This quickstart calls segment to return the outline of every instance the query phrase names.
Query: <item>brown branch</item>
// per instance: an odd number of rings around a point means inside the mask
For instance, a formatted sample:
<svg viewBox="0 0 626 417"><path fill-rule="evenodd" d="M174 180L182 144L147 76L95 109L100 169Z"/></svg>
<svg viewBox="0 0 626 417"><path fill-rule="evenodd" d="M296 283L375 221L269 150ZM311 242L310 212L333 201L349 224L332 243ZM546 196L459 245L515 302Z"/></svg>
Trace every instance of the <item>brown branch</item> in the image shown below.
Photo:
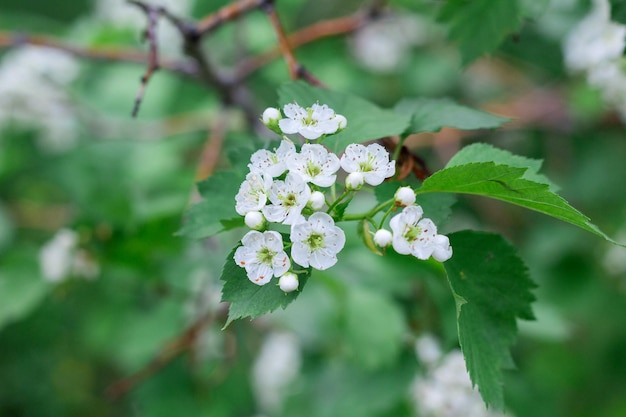
<svg viewBox="0 0 626 417"><path fill-rule="evenodd" d="M196 26L197 36L201 37L211 32L216 29L222 24L235 19L262 6L268 0L239 0L223 7L216 12L207 16L199 21Z"/></svg>
<svg viewBox="0 0 626 417"><path fill-rule="evenodd" d="M131 49L109 48L104 47L92 48L73 45L68 44L62 41L46 35L30 34L24 34L12 32L0 31L0 48L10 48L28 45L46 47L66 52L78 57L96 60L119 62L125 62L143 64L149 59L149 55L141 51ZM161 60L159 68L192 78L196 77L196 66L189 62L183 62L172 60Z"/></svg>
<svg viewBox="0 0 626 417"><path fill-rule="evenodd" d="M379 9L380 6L376 3L372 8L364 11L360 11L348 16L318 22L288 35L287 40L288 44L292 49L296 49L302 46L325 38L349 34L361 28L374 19L379 17L383 13ZM237 77L240 79L245 79L254 72L281 56L282 48L278 46L256 56L243 61L239 66L237 70Z"/></svg>
<svg viewBox="0 0 626 417"><path fill-rule="evenodd" d="M158 22L162 12L162 8L158 8L146 5L135 1L129 0L129 4L134 4L142 9L146 14L148 21L146 30L144 34L144 38L149 44L148 62L146 71L142 77L140 87L135 100L133 108L131 113L132 117L136 117L143 99L147 85L153 75L159 68L159 60L157 34L156 34Z"/></svg>
<svg viewBox="0 0 626 417"><path fill-rule="evenodd" d="M213 318L213 313L207 313L199 318L182 333L162 347L155 357L145 366L138 371L113 383L106 388L105 393L106 397L114 401L129 392L141 383L162 369L178 357L190 349L201 332L208 323Z"/></svg>
<svg viewBox="0 0 626 417"><path fill-rule="evenodd" d="M288 67L289 74L292 79L302 79L315 86L323 86L323 83L315 77L303 66L298 62L292 50L277 13L273 1L268 1L262 6L269 19L273 27L278 39L280 49Z"/></svg>

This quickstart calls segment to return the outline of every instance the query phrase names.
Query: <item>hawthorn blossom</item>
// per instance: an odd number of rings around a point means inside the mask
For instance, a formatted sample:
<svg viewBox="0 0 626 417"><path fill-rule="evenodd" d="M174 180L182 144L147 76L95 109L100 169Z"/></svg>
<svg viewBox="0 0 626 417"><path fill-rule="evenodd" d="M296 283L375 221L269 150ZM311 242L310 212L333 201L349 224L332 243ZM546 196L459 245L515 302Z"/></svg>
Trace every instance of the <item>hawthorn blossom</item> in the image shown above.
<svg viewBox="0 0 626 417"><path fill-rule="evenodd" d="M395 161L389 161L389 154L385 148L378 144L371 144L366 146L359 144L351 144L346 149L340 161L342 168L349 173L359 172L363 174L365 182L373 186L380 185L385 178L389 178L395 174Z"/></svg>
<svg viewBox="0 0 626 417"><path fill-rule="evenodd" d="M239 190L235 198L236 202L235 208L238 214L244 216L248 213L254 211L260 211L265 205L267 201L267 194L272 183L271 178L262 174L252 172L246 175L246 179L241 185Z"/></svg>
<svg viewBox="0 0 626 417"><path fill-rule="evenodd" d="M336 254L345 246L345 235L342 229L336 226L331 216L322 212L316 212L309 217L308 221L303 221L293 225L291 230L290 239L293 245L291 251L292 258L298 264L304 267L312 267L319 270L324 270L333 266L337 261Z"/></svg>
<svg viewBox="0 0 626 417"><path fill-rule="evenodd" d="M296 153L295 145L291 141L283 140L278 148L273 152L264 149L256 151L251 157L251 163L248 165L250 172L269 175L273 178L280 176L287 170L286 162L292 158Z"/></svg>
<svg viewBox="0 0 626 417"><path fill-rule="evenodd" d="M422 260L425 260L432 256L437 260L442 262L448 259L452 256L452 251L447 237L437 234L437 229L432 220L426 218L422 218L423 212L421 206L409 206L404 208L402 212L391 219L390 226L393 232L393 239L392 243L394 250L400 254L410 254ZM436 250L436 255L433 255Z"/></svg>
<svg viewBox="0 0 626 417"><path fill-rule="evenodd" d="M258 285L263 285L269 282L273 276L279 277L289 270L291 264L288 256L284 250L282 237L278 232L272 231L267 231L263 233L254 230L247 233L241 240L242 244L235 252L234 257L235 261L240 267L245 268L247 275L251 282Z"/></svg>
<svg viewBox="0 0 626 417"><path fill-rule="evenodd" d="M307 139L316 139L325 134L331 134L336 133L341 122L345 127L345 118L341 119L337 119L334 110L325 105L314 104L309 108L304 108L295 103L289 103L284 106L283 111L286 117L279 121L279 126L283 133L288 134L293 134L298 133Z"/></svg>
<svg viewBox="0 0 626 417"><path fill-rule="evenodd" d="M288 225L292 225L302 218L301 212L308 202L311 194L311 190L307 184L298 174L292 173L288 173L284 181L279 180L274 181L269 191L269 197L270 203L261 209L266 219L271 222L279 222Z"/></svg>
<svg viewBox="0 0 626 417"><path fill-rule="evenodd" d="M286 163L290 172L299 174L306 182L312 183L321 187L328 187L335 183L336 177L336 172L339 170L340 164L338 157L334 154L329 152L325 147L319 144L304 144L301 149L300 153L288 158Z"/></svg>

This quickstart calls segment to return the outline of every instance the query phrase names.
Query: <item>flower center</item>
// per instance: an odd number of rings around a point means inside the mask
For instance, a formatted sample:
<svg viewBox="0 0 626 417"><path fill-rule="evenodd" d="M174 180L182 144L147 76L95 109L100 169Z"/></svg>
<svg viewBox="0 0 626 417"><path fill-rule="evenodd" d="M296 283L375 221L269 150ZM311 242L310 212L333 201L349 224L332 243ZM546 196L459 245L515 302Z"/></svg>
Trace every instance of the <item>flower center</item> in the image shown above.
<svg viewBox="0 0 626 417"><path fill-rule="evenodd" d="M415 241L422 232L422 229L418 226L411 225L407 225L404 234L403 232L403 236L406 240L410 242Z"/></svg>
<svg viewBox="0 0 626 417"><path fill-rule="evenodd" d="M297 205L297 196L293 193L288 193L288 194L281 196L280 199L282 202L284 206L292 207Z"/></svg>
<svg viewBox="0 0 626 417"><path fill-rule="evenodd" d="M306 118L303 119L303 124L304 124L308 126L313 126L317 124L317 120L313 118L313 109L311 108L307 108L306 111L307 111L307 115Z"/></svg>
<svg viewBox="0 0 626 417"><path fill-rule="evenodd" d="M312 178L313 178L320 174L322 170L321 171L321 167L317 165L310 161L307 164L306 169L306 173Z"/></svg>
<svg viewBox="0 0 626 417"><path fill-rule="evenodd" d="M277 253L272 251L268 248L267 247L263 247L262 249L257 252L257 258L259 262L263 264L270 265L270 267L273 263L273 259Z"/></svg>
<svg viewBox="0 0 626 417"><path fill-rule="evenodd" d="M359 167L361 172L369 172L374 170L374 166L375 158L371 155L368 153L366 161L359 162Z"/></svg>
<svg viewBox="0 0 626 417"><path fill-rule="evenodd" d="M324 236L320 234L316 233L312 233L308 238L306 242L312 251L319 249L324 247Z"/></svg>

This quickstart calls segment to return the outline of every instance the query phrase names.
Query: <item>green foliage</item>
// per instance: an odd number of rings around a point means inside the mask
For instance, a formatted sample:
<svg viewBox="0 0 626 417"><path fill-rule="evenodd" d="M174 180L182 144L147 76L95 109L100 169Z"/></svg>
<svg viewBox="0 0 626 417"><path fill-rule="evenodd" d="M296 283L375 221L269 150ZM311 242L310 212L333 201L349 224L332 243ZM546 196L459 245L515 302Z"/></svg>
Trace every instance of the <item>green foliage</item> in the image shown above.
<svg viewBox="0 0 626 417"><path fill-rule="evenodd" d="M405 134L425 132L436 132L445 127L451 127L465 130L486 129L498 127L511 120L509 119L460 105L448 99L417 98L419 99L404 99L396 104L395 110L403 114L407 114L411 116L411 122Z"/></svg>
<svg viewBox="0 0 626 417"><path fill-rule="evenodd" d="M530 291L535 286L528 276L527 269L513 247L498 235L468 231L452 233L449 237L454 250L454 256L444 264L457 305L459 340L473 384L478 385L481 394L486 403L500 409L504 409L502 368L510 368L514 365L508 350L515 340L517 332L516 318L531 320L533 315L530 305L534 298Z"/></svg>
<svg viewBox="0 0 626 417"><path fill-rule="evenodd" d="M626 24L626 1L622 0L610 0L611 8L611 20L622 24Z"/></svg>
<svg viewBox="0 0 626 417"><path fill-rule="evenodd" d="M612 240L591 223L587 217L569 205L563 198L552 192L547 184L533 181L523 178L528 168L522 168L491 162L474 162L461 165L454 165L441 170L425 180L421 188L417 190L418 194L433 192L448 192L466 194L480 195L504 201L545 214L570 223L612 242ZM530 165L536 165L535 161L529 160ZM522 163L523 159L517 159L515 163ZM509 155L504 155L507 161Z"/></svg>
<svg viewBox="0 0 626 417"><path fill-rule="evenodd" d="M243 179L238 173L223 171L212 175L206 180L198 183L198 190L203 198L201 202L194 204L185 215L185 220L179 234L190 238L205 238L230 229L243 226L243 219L235 212L235 196Z"/></svg>
<svg viewBox="0 0 626 417"><path fill-rule="evenodd" d="M355 359L367 369L373 369L394 364L399 354L406 329L404 317L398 307L388 298L378 292L362 288L350 288L346 295L346 333L349 349Z"/></svg>
<svg viewBox="0 0 626 417"><path fill-rule="evenodd" d="M248 279L244 268L239 267L234 260L235 247L231 253L226 258L220 279L225 282L222 292L222 302L230 302L228 319L223 327L227 327L234 320L246 317L254 318L273 311L280 307L284 308L296 299L305 286L311 272L310 268L304 273L298 275L299 281L299 290L289 293L285 293L279 288L277 278L264 285L260 286L253 283Z"/></svg>
<svg viewBox="0 0 626 417"><path fill-rule="evenodd" d="M463 63L467 64L484 54L492 52L499 46L506 36L518 30L522 21L522 9L516 0L448 0L439 12L439 21L449 24L449 38L458 43Z"/></svg>
<svg viewBox="0 0 626 417"><path fill-rule="evenodd" d="M403 134L409 122L406 115L383 109L359 97L346 93L317 88L300 81L281 85L278 91L280 107L288 103L295 102L304 107L308 107L317 102L328 105L338 113L344 115L348 121L347 128L339 133L328 138L324 144L337 153L352 143L360 143L388 136Z"/></svg>

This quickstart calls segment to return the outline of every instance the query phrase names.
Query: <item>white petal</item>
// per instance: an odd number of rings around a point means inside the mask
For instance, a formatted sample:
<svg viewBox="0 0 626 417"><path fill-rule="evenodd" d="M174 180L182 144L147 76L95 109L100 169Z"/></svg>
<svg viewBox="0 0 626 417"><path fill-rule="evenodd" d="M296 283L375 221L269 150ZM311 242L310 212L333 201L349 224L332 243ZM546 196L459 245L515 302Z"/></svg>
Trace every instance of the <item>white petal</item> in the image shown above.
<svg viewBox="0 0 626 417"><path fill-rule="evenodd" d="M250 265L256 262L256 251L253 250L244 246L240 246L235 252L234 259L237 264L238 265L243 268L247 268Z"/></svg>
<svg viewBox="0 0 626 417"><path fill-rule="evenodd" d="M320 249L311 253L309 262L312 267L319 270L323 270L327 269L331 267L337 263L337 259L334 253L328 250L324 249Z"/></svg>
<svg viewBox="0 0 626 417"><path fill-rule="evenodd" d="M264 244L264 239L263 234L257 231L251 230L241 239L242 245L256 251L260 250Z"/></svg>
<svg viewBox="0 0 626 417"><path fill-rule="evenodd" d="M283 250L275 255L273 262L273 270L274 276L280 276L287 272L291 266L291 264L288 255Z"/></svg>
<svg viewBox="0 0 626 417"><path fill-rule="evenodd" d="M264 241L264 246L273 252L280 252L284 249L282 237L279 232L273 231L267 231L263 233Z"/></svg>
<svg viewBox="0 0 626 417"><path fill-rule="evenodd" d="M293 244L291 250L291 254L293 261L300 265L304 267L309 267L309 262L310 252L309 247L300 241L293 241L292 239Z"/></svg>
<svg viewBox="0 0 626 417"><path fill-rule="evenodd" d="M281 119L279 122L279 127L283 133L288 134L293 134L298 133L302 126L302 123L299 122L295 120L288 118L284 118L286 119Z"/></svg>
<svg viewBox="0 0 626 417"><path fill-rule="evenodd" d="M273 272L272 268L268 265L263 264L259 264L255 268L251 268L246 270L249 280L255 284L259 285L263 285L269 282L273 276Z"/></svg>

